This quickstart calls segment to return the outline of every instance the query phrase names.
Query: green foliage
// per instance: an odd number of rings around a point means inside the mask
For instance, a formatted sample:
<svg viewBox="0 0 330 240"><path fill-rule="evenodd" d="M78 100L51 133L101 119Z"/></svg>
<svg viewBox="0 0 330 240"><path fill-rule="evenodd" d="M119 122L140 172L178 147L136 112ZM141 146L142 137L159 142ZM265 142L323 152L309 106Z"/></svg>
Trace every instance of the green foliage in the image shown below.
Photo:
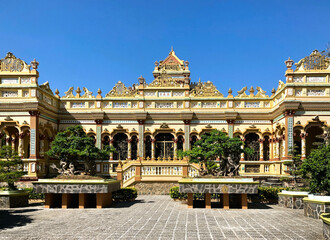
<svg viewBox="0 0 330 240"><path fill-rule="evenodd" d="M29 193L29 199L41 199L41 200L45 199L45 194L43 193L35 193L33 190L33 188L25 188L23 189Z"/></svg>
<svg viewBox="0 0 330 240"><path fill-rule="evenodd" d="M14 184L14 183L27 173L22 170L22 165L23 163L17 152L14 151L11 146L2 146L0 150L0 158L5 159L0 161L0 182L6 182L8 185L8 190L15 190L16 188Z"/></svg>
<svg viewBox="0 0 330 240"><path fill-rule="evenodd" d="M180 193L179 191L179 187L177 186L175 186L171 188L170 191L170 196L171 198L180 200L187 199L187 194L185 193Z"/></svg>
<svg viewBox="0 0 330 240"><path fill-rule="evenodd" d="M280 192L283 190L289 190L289 188L281 187L275 187L259 186L258 189L258 194L253 196L252 198L255 199L257 199L262 202L277 201L278 199L278 195L276 194Z"/></svg>
<svg viewBox="0 0 330 240"><path fill-rule="evenodd" d="M107 148L103 150L96 147L92 138L88 137L84 130L83 130L82 126L77 125L77 126L70 127L63 131L58 133L57 134L54 141L52 143L51 148L47 153L47 155L53 158L58 159L65 162L69 165L71 162L76 168L77 164L77 161L81 160L87 163L88 167L89 174L94 175L95 173L95 160L105 160L109 159L109 155L114 149Z"/></svg>
<svg viewBox="0 0 330 240"><path fill-rule="evenodd" d="M330 194L330 145L326 143L316 149L312 151L308 157L303 162L301 168L301 172L304 178L309 179L311 192L315 193L316 192Z"/></svg>
<svg viewBox="0 0 330 240"><path fill-rule="evenodd" d="M222 160L227 159L230 154L232 158L239 159L242 152L249 154L251 154L251 150L253 153L253 150L247 148L245 149L241 149L242 141L238 138L231 138L224 133L218 130L214 130L209 133L202 135L200 140L197 141L190 151L183 152L183 156L189 156L191 162L204 164L209 174L211 173L213 169L217 167L215 160L218 159Z"/></svg>
<svg viewBox="0 0 330 240"><path fill-rule="evenodd" d="M134 200L137 196L137 190L135 188L131 187L127 187L125 188L121 188L121 189L114 192L113 195L113 199L116 201L122 202L123 201L130 201Z"/></svg>

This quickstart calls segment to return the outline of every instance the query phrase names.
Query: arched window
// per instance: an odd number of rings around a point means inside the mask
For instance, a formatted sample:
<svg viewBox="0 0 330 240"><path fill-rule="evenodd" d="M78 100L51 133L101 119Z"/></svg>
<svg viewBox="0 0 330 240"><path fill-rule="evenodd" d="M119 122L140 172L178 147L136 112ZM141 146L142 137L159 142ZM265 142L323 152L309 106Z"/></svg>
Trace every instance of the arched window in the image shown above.
<svg viewBox="0 0 330 240"><path fill-rule="evenodd" d="M138 139L136 135L134 135L133 137L132 135L131 142L131 158L132 160L136 160L137 158L137 147Z"/></svg>
<svg viewBox="0 0 330 240"><path fill-rule="evenodd" d="M249 155L245 154L244 159L249 161L256 161L260 159L260 149L259 136L255 133L247 133L249 134L245 135L245 147L247 147L253 150L253 154L251 155Z"/></svg>
<svg viewBox="0 0 330 240"><path fill-rule="evenodd" d="M319 142L322 142L322 139L317 137L318 136L322 134L323 134L323 129L319 126L310 126L306 131L307 135L306 140L306 155L308 156L311 152L312 150L317 148L317 145L313 143Z"/></svg>
<svg viewBox="0 0 330 240"><path fill-rule="evenodd" d="M177 150L182 150L183 152L184 141L184 137L181 135L180 134L177 138Z"/></svg>
<svg viewBox="0 0 330 240"><path fill-rule="evenodd" d="M104 149L108 146L110 145L110 137L107 135L105 135L102 140L102 149Z"/></svg>
<svg viewBox="0 0 330 240"><path fill-rule="evenodd" d="M128 138L126 134L122 133L118 133L112 138L114 139L113 146L114 146L116 150L117 151L113 153L113 159L116 160L126 160L127 158L128 148L128 144L127 140Z"/></svg>
<svg viewBox="0 0 330 240"><path fill-rule="evenodd" d="M302 154L301 151L301 135L300 137L301 131L299 130L295 130L294 133L294 138L293 136L294 144L294 149L290 150L289 148L289 152L292 151L296 151L296 154Z"/></svg>
<svg viewBox="0 0 330 240"><path fill-rule="evenodd" d="M270 158L270 148L269 146L270 138L269 136L265 136L264 138L263 145L263 159L264 161L268 161Z"/></svg>
<svg viewBox="0 0 330 240"><path fill-rule="evenodd" d="M156 143L155 148L156 146L155 153L155 158L159 158L157 157L164 158L169 158L167 157L173 158L174 154L174 148L173 135L169 133L160 133L156 135L155 140L156 138Z"/></svg>
<svg viewBox="0 0 330 240"><path fill-rule="evenodd" d="M192 135L190 141L190 148L192 149L197 141L198 141L198 139L197 135Z"/></svg>
<svg viewBox="0 0 330 240"><path fill-rule="evenodd" d="M144 144L145 146L145 158L150 158L151 160L152 154L152 140L150 135L147 135L145 138Z"/></svg>

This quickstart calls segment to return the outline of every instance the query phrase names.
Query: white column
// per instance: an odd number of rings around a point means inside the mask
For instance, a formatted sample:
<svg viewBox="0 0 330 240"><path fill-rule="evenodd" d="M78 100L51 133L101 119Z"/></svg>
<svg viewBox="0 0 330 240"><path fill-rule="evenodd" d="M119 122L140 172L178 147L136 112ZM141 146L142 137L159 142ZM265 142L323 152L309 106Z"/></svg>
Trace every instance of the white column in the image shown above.
<svg viewBox="0 0 330 240"><path fill-rule="evenodd" d="M175 138L174 141L174 159L177 159L177 146L178 138Z"/></svg>
<svg viewBox="0 0 330 240"><path fill-rule="evenodd" d="M155 144L156 140L154 138L150 141L152 141L152 150L151 148L152 152L151 160L155 160Z"/></svg>
<svg viewBox="0 0 330 240"><path fill-rule="evenodd" d="M263 161L263 141L265 140L261 139L260 141L259 148L260 152L260 156L259 160L262 161Z"/></svg>
<svg viewBox="0 0 330 240"><path fill-rule="evenodd" d="M132 139L127 139L128 145L128 160L131 160L131 145Z"/></svg>

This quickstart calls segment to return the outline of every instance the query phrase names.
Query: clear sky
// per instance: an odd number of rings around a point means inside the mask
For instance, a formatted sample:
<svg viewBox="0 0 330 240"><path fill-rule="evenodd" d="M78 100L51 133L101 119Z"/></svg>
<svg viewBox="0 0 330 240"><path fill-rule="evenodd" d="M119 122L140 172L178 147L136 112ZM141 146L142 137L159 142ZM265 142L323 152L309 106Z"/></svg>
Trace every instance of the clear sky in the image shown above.
<svg viewBox="0 0 330 240"><path fill-rule="evenodd" d="M0 53L1 59L9 51L29 63L35 57L40 64L38 69L40 73L39 84L49 80L52 90L59 88L61 96L72 86L86 87L96 95L97 88L101 88L103 95L110 91L116 82L120 80L128 86L137 82L137 78L142 74L148 82L152 81L153 62L165 59L172 45L179 58L190 61L191 80L213 81L219 90L226 96L229 88L233 89L234 93L245 86L260 86L270 94L270 90L277 87L279 79L284 80L285 66L284 62L289 56L296 62L316 49L323 50L330 40L330 0L304 1L305 0L261 1L219 1L148 1L138 0L134 1L124 0L117 1L103 0L30 1L0 0Z"/></svg>

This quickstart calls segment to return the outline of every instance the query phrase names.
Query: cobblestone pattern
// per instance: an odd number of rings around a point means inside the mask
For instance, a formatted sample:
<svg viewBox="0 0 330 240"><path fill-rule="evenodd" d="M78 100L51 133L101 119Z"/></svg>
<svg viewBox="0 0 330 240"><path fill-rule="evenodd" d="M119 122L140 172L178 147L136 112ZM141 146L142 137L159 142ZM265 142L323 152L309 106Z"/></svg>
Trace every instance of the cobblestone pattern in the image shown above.
<svg viewBox="0 0 330 240"><path fill-rule="evenodd" d="M323 213L330 213L330 205L321 204L310 202L306 202L305 200L304 205L304 216L311 217L311 218L320 219L320 215Z"/></svg>
<svg viewBox="0 0 330 240"><path fill-rule="evenodd" d="M73 193L71 194L78 193L107 193L115 191L119 189L120 189L120 184L118 181L117 183L107 184L52 184L42 183L34 184L33 187L35 192L38 193Z"/></svg>
<svg viewBox="0 0 330 240"><path fill-rule="evenodd" d="M323 222L323 235L324 239L330 239L330 225L326 224L328 223Z"/></svg>
<svg viewBox="0 0 330 240"><path fill-rule="evenodd" d="M139 195L169 195L170 189L170 188L174 186L178 186L178 183L176 182L171 183L165 182L167 183L160 183L162 182L157 183L139 182L134 185Z"/></svg>
<svg viewBox="0 0 330 240"><path fill-rule="evenodd" d="M33 185L31 181L18 181L20 182L15 182L15 184L17 187L18 188L33 188ZM3 182L0 182L0 187L7 187L7 183Z"/></svg>
<svg viewBox="0 0 330 240"><path fill-rule="evenodd" d="M20 207L24 207L28 206L28 195L23 195L25 196L0 196L0 208L11 208Z"/></svg>
<svg viewBox="0 0 330 240"><path fill-rule="evenodd" d="M296 239L322 239L322 221L303 217L303 210L282 208L275 205L265 209L254 209L250 208L246 210L238 209L210 209L200 208L188 209L186 204L173 200L168 196L148 195L150 196L139 196L134 203L122 203L114 204L112 208L102 209L45 209L41 206L15 209L3 214L6 218L0 218L0 239L7 239L93 239L124 240L147 239L152 240L185 239L189 240L246 239L279 239L283 240Z"/></svg>
<svg viewBox="0 0 330 240"><path fill-rule="evenodd" d="M287 196L279 195L279 199L278 202L279 206L288 208L297 209L303 209L304 207L303 198L305 197L297 197Z"/></svg>
<svg viewBox="0 0 330 240"><path fill-rule="evenodd" d="M254 194L258 193L258 185L256 184L179 184L180 188L180 192L185 193L217 193L242 194L240 193Z"/></svg>

